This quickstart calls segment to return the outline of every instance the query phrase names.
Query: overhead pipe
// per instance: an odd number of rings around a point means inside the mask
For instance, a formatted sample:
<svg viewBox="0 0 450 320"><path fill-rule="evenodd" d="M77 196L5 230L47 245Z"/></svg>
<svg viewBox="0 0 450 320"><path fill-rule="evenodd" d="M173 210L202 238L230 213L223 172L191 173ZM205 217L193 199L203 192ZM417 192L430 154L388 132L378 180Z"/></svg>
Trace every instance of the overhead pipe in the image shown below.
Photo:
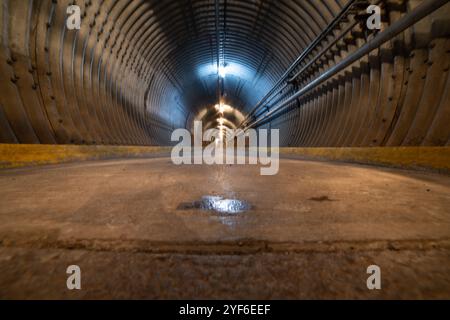
<svg viewBox="0 0 450 320"><path fill-rule="evenodd" d="M422 3L412 11L401 18L375 37L372 41L368 42L356 51L312 81L289 98L275 107L264 116L262 118L258 119L246 127L245 130L252 127L256 126L262 122L270 119L279 112L283 110L285 106L294 101L311 90L315 88L349 66L396 36L411 26L449 2L449 0L429 0Z"/></svg>
<svg viewBox="0 0 450 320"><path fill-rule="evenodd" d="M279 90L282 91L285 89L292 83L304 72L313 64L319 59L334 45L340 40L349 32L360 22L356 21L350 25L337 37L332 41L319 53L312 59L293 76L289 79L286 82ZM283 96L277 98L273 103L274 104L278 103L279 101L283 99ZM256 116L258 116L259 115L257 111Z"/></svg>
<svg viewBox="0 0 450 320"><path fill-rule="evenodd" d="M265 103L273 94L278 88L290 75L293 70L302 62L304 58L308 56L318 43L320 43L327 35L339 22L341 18L345 16L351 8L358 0L350 0L336 17L332 21L327 27L297 58L288 68L275 84L269 91L255 106L247 115L245 119L242 121L238 127L240 127Z"/></svg>

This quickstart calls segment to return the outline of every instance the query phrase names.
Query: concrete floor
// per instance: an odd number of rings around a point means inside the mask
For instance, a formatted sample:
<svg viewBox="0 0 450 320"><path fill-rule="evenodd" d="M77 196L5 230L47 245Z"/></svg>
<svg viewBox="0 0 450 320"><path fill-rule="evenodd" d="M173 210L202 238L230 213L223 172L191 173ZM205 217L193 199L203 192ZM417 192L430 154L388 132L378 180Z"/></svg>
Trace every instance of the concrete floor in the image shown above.
<svg viewBox="0 0 450 320"><path fill-rule="evenodd" d="M287 159L281 161L279 174L275 176L259 176L259 166L174 166L168 158L92 162L0 171L0 298L230 298L243 299L278 298L450 298L450 178L444 175L344 164ZM224 215L187 206L207 195L215 195L247 201L252 207L248 212L233 215ZM82 272L82 291L69 291L66 287L66 267L72 264L80 265ZM382 289L371 291L366 288L366 268L372 264L380 265L382 273Z"/></svg>

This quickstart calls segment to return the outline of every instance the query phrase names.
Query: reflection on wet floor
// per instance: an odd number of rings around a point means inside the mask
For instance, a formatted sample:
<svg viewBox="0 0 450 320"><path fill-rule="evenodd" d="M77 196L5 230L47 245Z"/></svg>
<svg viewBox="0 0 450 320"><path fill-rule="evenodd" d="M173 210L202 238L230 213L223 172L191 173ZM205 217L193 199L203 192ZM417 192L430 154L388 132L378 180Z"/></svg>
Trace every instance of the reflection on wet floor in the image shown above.
<svg viewBox="0 0 450 320"><path fill-rule="evenodd" d="M218 213L228 215L232 215L242 213L251 209L251 205L248 202L236 199L225 199L220 196L203 196L200 201L195 201L191 203L183 203L178 206L178 210L200 209L203 210L214 211Z"/></svg>

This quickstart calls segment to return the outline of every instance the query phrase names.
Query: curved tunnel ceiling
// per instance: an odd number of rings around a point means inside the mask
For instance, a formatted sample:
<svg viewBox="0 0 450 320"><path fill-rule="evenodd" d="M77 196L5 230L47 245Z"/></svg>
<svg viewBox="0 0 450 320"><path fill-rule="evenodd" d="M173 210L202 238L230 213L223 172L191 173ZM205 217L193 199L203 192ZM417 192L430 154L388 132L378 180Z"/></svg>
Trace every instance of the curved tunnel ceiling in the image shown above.
<svg viewBox="0 0 450 320"><path fill-rule="evenodd" d="M326 27L346 4L348 0L277 1L273 0L205 0L99 0L73 1L65 0L15 1L1 0L0 13L2 20L0 27L1 44L0 74L0 136L1 142L28 143L128 144L133 145L168 144L173 128L189 127L194 119L205 113L206 126L215 126L214 106L220 101L237 109L235 115L228 118L228 126L233 127L267 93L295 59ZM314 114L308 111L312 103L325 106L335 90L348 89L357 80L362 93L365 79L360 70L353 74L344 76L343 84L333 82L336 87L303 103L303 110L282 116L271 124L282 129L283 145L354 145L356 139L343 138L332 143L316 137L326 126L331 140L333 131L357 133L348 121L359 122L366 118L352 101L344 103L355 110L351 119L341 118L342 127L334 128L329 122L342 116L338 110L332 119L320 106ZM394 77L408 68L409 61L400 61L391 55L370 65L369 78L374 80L377 72ZM389 127L400 118L403 137L393 139L392 145L406 144L410 128L414 123L414 116L400 110L379 119L391 133L397 129ZM80 6L83 18L80 31L66 30L67 7L72 4ZM445 95L447 82L442 81L433 116L443 112L448 118L448 99ZM415 0L399 2L387 15L389 21L409 10ZM377 88L382 99L394 100L405 99L406 92L394 93ZM381 137L378 141L367 137L355 145L389 143L386 134L379 134L380 128L374 130ZM419 123L422 140L409 139L409 144L422 144L435 117L429 119L426 129ZM437 44L434 54L443 53L443 58L448 58L448 37ZM438 123L440 140L429 144L443 145L448 142L448 131L442 132L442 124ZM448 69L443 68L437 76L435 69L433 78L448 79ZM301 122L312 117L315 124L304 126ZM224 80L218 85L218 65ZM422 50L416 54L427 56L433 54ZM316 136L306 137L305 132L315 132ZM443 32L437 32L437 37L448 36ZM433 37L428 37L426 47Z"/></svg>

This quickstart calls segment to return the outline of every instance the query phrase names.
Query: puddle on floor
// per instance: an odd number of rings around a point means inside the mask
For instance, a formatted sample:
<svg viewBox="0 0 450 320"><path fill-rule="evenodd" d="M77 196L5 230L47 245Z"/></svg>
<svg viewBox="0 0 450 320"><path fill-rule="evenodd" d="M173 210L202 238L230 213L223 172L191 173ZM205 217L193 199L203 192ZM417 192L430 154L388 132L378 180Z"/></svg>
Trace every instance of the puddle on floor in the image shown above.
<svg viewBox="0 0 450 320"><path fill-rule="evenodd" d="M178 206L177 210L184 210L197 209L218 212L216 213L227 215L233 215L245 212L251 209L251 205L247 202L242 200L234 199L226 199L220 196L203 196L201 200L188 203L182 203Z"/></svg>

